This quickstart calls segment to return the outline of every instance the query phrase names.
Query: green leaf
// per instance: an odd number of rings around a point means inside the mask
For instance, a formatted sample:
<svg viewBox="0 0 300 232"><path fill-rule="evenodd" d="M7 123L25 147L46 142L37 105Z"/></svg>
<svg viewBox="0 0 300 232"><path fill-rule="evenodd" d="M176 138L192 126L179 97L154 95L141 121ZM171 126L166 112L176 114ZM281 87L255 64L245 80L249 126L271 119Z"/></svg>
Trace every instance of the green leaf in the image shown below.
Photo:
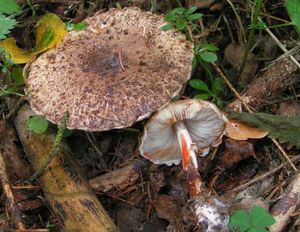
<svg viewBox="0 0 300 232"><path fill-rule="evenodd" d="M176 28L181 31L182 30L184 30L186 26L186 19L183 17L178 17L176 21Z"/></svg>
<svg viewBox="0 0 300 232"><path fill-rule="evenodd" d="M263 21L259 21L255 24L253 24L253 23L248 26L249 29L260 30L267 28L267 26Z"/></svg>
<svg viewBox="0 0 300 232"><path fill-rule="evenodd" d="M9 17L5 17L5 16L0 14L0 40L5 39L7 34L9 34L11 29L15 28L14 27L17 23L17 21L16 20Z"/></svg>
<svg viewBox="0 0 300 232"><path fill-rule="evenodd" d="M36 52L41 52L58 45L59 44L60 44L63 39L67 34L67 31L66 26L60 18L55 14L51 13L47 13L38 21L36 31L36 43L37 45L35 49Z"/></svg>
<svg viewBox="0 0 300 232"><path fill-rule="evenodd" d="M189 8L185 13L188 15L192 14L193 13L197 10L197 7L195 6L193 6Z"/></svg>
<svg viewBox="0 0 300 232"><path fill-rule="evenodd" d="M190 86L198 90L200 90L204 91L209 92L209 89L205 82L201 81L203 80L196 79L192 79L194 80L190 80L189 83Z"/></svg>
<svg viewBox="0 0 300 232"><path fill-rule="evenodd" d="M20 7L16 2L15 0L0 0L0 14L8 14L19 13L21 12L21 8Z"/></svg>
<svg viewBox="0 0 300 232"><path fill-rule="evenodd" d="M208 51L202 51L204 52L200 52L200 54L199 54L201 59L206 62L214 62L218 59L217 58L216 54Z"/></svg>
<svg viewBox="0 0 300 232"><path fill-rule="evenodd" d="M27 129L34 132L35 133L39 134L43 133L47 130L48 126L48 122L44 117L40 116L34 116L29 119L28 119L26 123Z"/></svg>
<svg viewBox="0 0 300 232"><path fill-rule="evenodd" d="M272 138L278 138L282 142L290 142L300 148L300 116L290 116L292 117L278 115L274 115L263 113L245 113L229 112L232 117L248 123L258 127L263 130L269 132L268 136Z"/></svg>
<svg viewBox="0 0 300 232"><path fill-rule="evenodd" d="M163 26L160 28L160 30L165 31L173 28L175 26L172 24L167 24Z"/></svg>
<svg viewBox="0 0 300 232"><path fill-rule="evenodd" d="M204 48L208 51L214 52L219 50L220 49L216 46L212 44L206 44L205 43Z"/></svg>
<svg viewBox="0 0 300 232"><path fill-rule="evenodd" d="M74 25L74 31L78 31L77 32L84 30L86 28L87 28L88 25L86 21L81 21L83 22L80 22Z"/></svg>
<svg viewBox="0 0 300 232"><path fill-rule="evenodd" d="M246 231L248 232L270 232L266 229L262 229L252 228L248 230Z"/></svg>
<svg viewBox="0 0 300 232"><path fill-rule="evenodd" d="M212 96L211 95L207 93L200 93L202 94L198 94L193 97L195 99L207 100L208 99Z"/></svg>
<svg viewBox="0 0 300 232"><path fill-rule="evenodd" d="M258 206L254 206L256 207L251 208L250 213L250 222L252 226L257 227L267 227L272 225L275 223L275 219L263 208Z"/></svg>
<svg viewBox="0 0 300 232"><path fill-rule="evenodd" d="M171 14L167 15L164 17L165 22L166 21L173 22L175 22L177 17L174 15L169 15Z"/></svg>
<svg viewBox="0 0 300 232"><path fill-rule="evenodd" d="M55 37L55 33L53 29L49 27L48 26L45 30L45 31L42 36L39 42L36 46L35 50L38 52L47 47L52 43Z"/></svg>
<svg viewBox="0 0 300 232"><path fill-rule="evenodd" d="M250 229L251 227L249 220L249 217L245 210L237 210L231 215L230 220L228 225L230 230L236 227L239 229L239 232L244 232Z"/></svg>
<svg viewBox="0 0 300 232"><path fill-rule="evenodd" d="M188 15L187 18L190 22L191 21L199 19L203 17L203 14L199 13L195 13L195 14Z"/></svg>
<svg viewBox="0 0 300 232"><path fill-rule="evenodd" d="M286 6L287 10L292 22L296 27L297 31L300 32L300 0L287 0L286 2Z"/></svg>
<svg viewBox="0 0 300 232"><path fill-rule="evenodd" d="M184 8L175 8L169 12L168 15L180 15L185 14L183 13L187 10Z"/></svg>
<svg viewBox="0 0 300 232"><path fill-rule="evenodd" d="M22 68L18 66L14 67L13 66L12 72L12 76L15 82L16 87L17 86L21 86L24 85L23 72L23 68Z"/></svg>
<svg viewBox="0 0 300 232"><path fill-rule="evenodd" d="M221 78L215 78L212 83L212 85L211 89L212 93L216 94L221 90L223 86L223 82Z"/></svg>

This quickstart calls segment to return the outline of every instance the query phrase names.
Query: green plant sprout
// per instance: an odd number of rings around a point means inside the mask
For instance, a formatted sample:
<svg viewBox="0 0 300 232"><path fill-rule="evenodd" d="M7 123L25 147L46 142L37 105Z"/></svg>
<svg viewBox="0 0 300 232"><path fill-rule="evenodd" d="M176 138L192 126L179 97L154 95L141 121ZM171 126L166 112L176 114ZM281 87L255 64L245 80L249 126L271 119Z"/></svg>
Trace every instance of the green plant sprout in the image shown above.
<svg viewBox="0 0 300 232"><path fill-rule="evenodd" d="M69 21L65 23L66 25L67 30L68 32L73 31L79 32L80 31L84 30L88 25L86 21L82 21L78 23L74 23L71 21Z"/></svg>
<svg viewBox="0 0 300 232"><path fill-rule="evenodd" d="M194 55L197 61L199 61L201 64L201 61L208 62L214 62L217 60L217 56L215 52L217 52L219 49L215 45L206 43L204 46L196 45L194 49Z"/></svg>
<svg viewBox="0 0 300 232"><path fill-rule="evenodd" d="M238 210L236 211L231 215L228 227L229 227L230 231L234 231L234 229L238 229L239 232L267 232L269 231L265 228L272 225L275 223L275 219L263 208L258 206L253 206L255 207L251 208L249 214L244 210Z"/></svg>
<svg viewBox="0 0 300 232"><path fill-rule="evenodd" d="M211 88L209 88L207 84L203 81L198 79L193 79L189 81L189 85L193 88L197 90L198 90L198 94L197 94L192 98L206 100L211 100L215 103L220 107L224 104L223 103L222 99L219 98L218 95L222 89L223 85L223 83L222 79L218 78L214 78L211 82Z"/></svg>
<svg viewBox="0 0 300 232"><path fill-rule="evenodd" d="M15 0L0 0L0 40L5 39L7 35L8 34L9 34L12 29L16 26L17 22L14 18L15 15L13 14L17 14L21 12L21 8L20 7L16 2Z"/></svg>
<svg viewBox="0 0 300 232"><path fill-rule="evenodd" d="M165 16L164 20L168 22L169 23L161 27L161 30L168 30L172 28L175 28L180 31L190 36L191 37L192 35L192 31L194 30L198 30L197 25L193 22L203 17L203 13L194 13L197 9L197 7L192 7L188 9L183 7L179 7L172 10ZM192 38L188 38L191 39L193 39Z"/></svg>
<svg viewBox="0 0 300 232"><path fill-rule="evenodd" d="M34 116L30 118L26 121L26 126L28 130L38 134L42 134L43 133L47 130L49 122L48 124L48 122L44 117L40 116Z"/></svg>

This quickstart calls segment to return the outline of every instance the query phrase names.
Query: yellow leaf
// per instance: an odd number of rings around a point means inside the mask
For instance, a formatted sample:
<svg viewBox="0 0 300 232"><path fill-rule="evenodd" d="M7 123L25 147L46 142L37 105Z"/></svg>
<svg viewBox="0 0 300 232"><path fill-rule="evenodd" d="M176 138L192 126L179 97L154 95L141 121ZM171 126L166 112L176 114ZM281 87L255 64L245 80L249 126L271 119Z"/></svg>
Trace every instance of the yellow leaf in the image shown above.
<svg viewBox="0 0 300 232"><path fill-rule="evenodd" d="M38 54L39 53L53 47L58 45L63 39L66 35L67 34L67 30L65 25L61 19L55 14L51 13L48 13L42 17L37 24L36 35L36 46L35 50Z"/></svg>
<svg viewBox="0 0 300 232"><path fill-rule="evenodd" d="M231 119L229 119L226 125L226 130L225 134L229 137L236 140L246 140L250 138L257 139L265 137L268 133L269 132L266 132L254 127L250 127L250 126L243 123L237 120Z"/></svg>
<svg viewBox="0 0 300 232"><path fill-rule="evenodd" d="M35 58L35 53L31 51L25 51L17 46L16 41L14 38L8 38L4 40L0 43L0 44L3 48L10 56L12 61L16 64L21 64L26 63L30 61Z"/></svg>

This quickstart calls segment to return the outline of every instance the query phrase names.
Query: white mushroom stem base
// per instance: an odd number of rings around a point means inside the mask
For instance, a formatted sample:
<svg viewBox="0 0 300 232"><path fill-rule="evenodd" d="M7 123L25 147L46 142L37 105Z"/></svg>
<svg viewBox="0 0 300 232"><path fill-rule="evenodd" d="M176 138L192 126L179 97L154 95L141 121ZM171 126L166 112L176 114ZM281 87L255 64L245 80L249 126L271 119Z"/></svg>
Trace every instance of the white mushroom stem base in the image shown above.
<svg viewBox="0 0 300 232"><path fill-rule="evenodd" d="M189 192L191 196L193 196L200 195L204 190L203 186L202 185L202 180L199 174L198 167L198 165L196 155L193 149L193 143L191 137L187 128L184 122L179 122L175 124L175 127L177 135L181 150L182 160L183 170L187 172L187 176L189 188Z"/></svg>
<svg viewBox="0 0 300 232"><path fill-rule="evenodd" d="M196 168L198 168L198 165L196 155L193 149L193 143L191 137L187 128L186 127L185 123L181 121L176 123L175 126L177 137L180 145L182 157L182 163L184 171L186 171L188 170L188 166L191 165L195 167Z"/></svg>

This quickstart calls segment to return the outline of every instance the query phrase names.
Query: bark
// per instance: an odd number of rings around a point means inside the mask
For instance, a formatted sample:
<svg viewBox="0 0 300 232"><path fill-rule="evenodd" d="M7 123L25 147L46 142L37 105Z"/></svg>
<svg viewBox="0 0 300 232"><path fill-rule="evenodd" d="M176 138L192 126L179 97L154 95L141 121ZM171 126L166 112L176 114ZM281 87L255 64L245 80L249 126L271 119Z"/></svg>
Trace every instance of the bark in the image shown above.
<svg viewBox="0 0 300 232"><path fill-rule="evenodd" d="M300 173L297 173L289 185L281 199L277 202L273 208L272 207L271 213L276 221L276 223L270 227L270 231L273 232L278 232L283 231L283 230L290 220L293 214L300 205Z"/></svg>
<svg viewBox="0 0 300 232"><path fill-rule="evenodd" d="M15 130L7 125L6 125L5 121L0 121L0 149L1 155L6 166L7 174L9 181L18 180L24 180L28 178L29 178L32 173L32 171L30 167L30 164L22 157L23 155L22 151L18 149L15 142L18 140L16 136Z"/></svg>
<svg viewBox="0 0 300 232"><path fill-rule="evenodd" d="M48 167L39 179L40 185L51 208L57 217L64 231L82 231L89 232L116 231L117 229L113 222L105 211L101 204L91 190L80 169L71 157L68 148L62 145L58 155L52 161ZM26 129L26 122L29 117L34 114L30 109L28 105L23 105L19 111L15 119L15 125L21 142L28 158L32 166L35 171L39 170L43 161L48 157L54 140L54 136L49 134L38 135L30 132Z"/></svg>
<svg viewBox="0 0 300 232"><path fill-rule="evenodd" d="M295 74L298 68L293 62L288 59L284 59L279 62L277 62L268 67L267 71L262 74L254 81L250 84L242 96L243 101L251 107L257 110L261 107L267 97L273 95L282 90L286 89L288 85L295 83L299 78ZM229 109L239 111L240 107L241 107L241 103L239 99L237 99L229 105Z"/></svg>
<svg viewBox="0 0 300 232"><path fill-rule="evenodd" d="M136 161L126 166L116 170L111 171L107 173L89 180L89 183L92 189L99 192L107 192L112 189L115 188L119 190L123 190L127 188L128 187L135 185L138 180L140 177L140 172L143 166L145 166L142 162L138 161Z"/></svg>
<svg viewBox="0 0 300 232"><path fill-rule="evenodd" d="M3 156L0 152L0 174L1 182L3 189L3 191L6 197L6 207L10 220L10 222L14 228L21 229L25 229L24 222L23 224L22 218L22 214L19 210L15 201L12 189L8 178L6 165L3 158Z"/></svg>

